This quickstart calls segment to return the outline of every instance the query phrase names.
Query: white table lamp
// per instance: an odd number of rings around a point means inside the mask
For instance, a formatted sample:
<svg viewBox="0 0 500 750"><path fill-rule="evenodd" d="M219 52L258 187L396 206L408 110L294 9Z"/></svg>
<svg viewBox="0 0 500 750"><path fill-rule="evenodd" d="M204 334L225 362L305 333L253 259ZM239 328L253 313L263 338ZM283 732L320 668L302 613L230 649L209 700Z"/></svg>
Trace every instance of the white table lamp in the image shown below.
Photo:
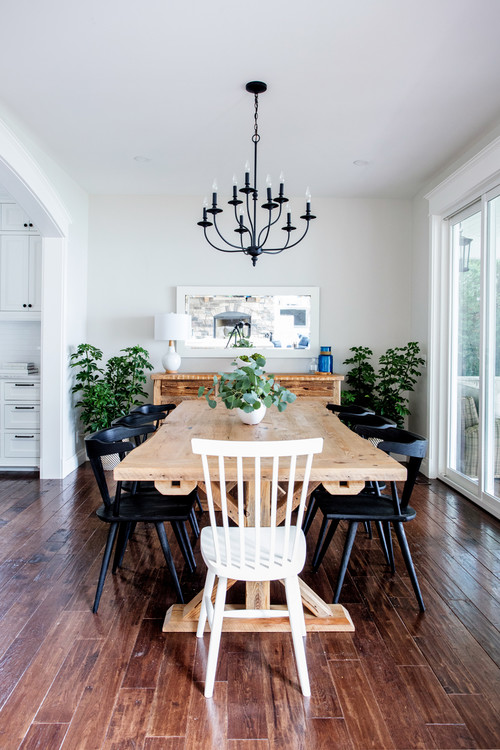
<svg viewBox="0 0 500 750"><path fill-rule="evenodd" d="M155 340L169 340L169 349L162 359L162 363L166 372L178 372L181 362L181 358L175 349L174 341L179 340L184 340L190 337L191 333L191 316L187 314L175 313L172 312L155 314L154 323L154 336Z"/></svg>

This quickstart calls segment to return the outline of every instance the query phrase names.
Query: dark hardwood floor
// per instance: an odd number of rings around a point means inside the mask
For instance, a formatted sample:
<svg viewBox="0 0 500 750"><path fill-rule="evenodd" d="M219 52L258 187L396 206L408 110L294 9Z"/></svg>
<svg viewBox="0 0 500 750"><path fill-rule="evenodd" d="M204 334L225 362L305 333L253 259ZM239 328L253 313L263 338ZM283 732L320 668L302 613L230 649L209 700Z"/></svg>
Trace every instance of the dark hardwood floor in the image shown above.
<svg viewBox="0 0 500 750"><path fill-rule="evenodd" d="M108 577L97 617L90 612L107 529L93 514L99 502L90 469L86 466L62 481L39 481L26 474L0 474L0 750L113 750L191 750L195 748L226 750L258 750L300 748L452 749L500 747L500 523L437 481L417 485L414 500L419 516L406 527L427 610L420 615L399 555L396 576L388 574L377 542L359 532L342 596L356 624L355 634L309 634L306 641L313 697L304 700L299 690L289 634L223 634L214 700L206 701L202 694L208 637L199 642L193 634L164 634L161 628L166 609L175 599L153 529L140 528L130 544L121 573ZM303 577L330 602L343 536L341 532L317 575L312 575L309 560ZM201 588L204 575L202 563L194 576L183 569L175 540L171 541L187 597ZM311 553L319 525L311 530Z"/></svg>

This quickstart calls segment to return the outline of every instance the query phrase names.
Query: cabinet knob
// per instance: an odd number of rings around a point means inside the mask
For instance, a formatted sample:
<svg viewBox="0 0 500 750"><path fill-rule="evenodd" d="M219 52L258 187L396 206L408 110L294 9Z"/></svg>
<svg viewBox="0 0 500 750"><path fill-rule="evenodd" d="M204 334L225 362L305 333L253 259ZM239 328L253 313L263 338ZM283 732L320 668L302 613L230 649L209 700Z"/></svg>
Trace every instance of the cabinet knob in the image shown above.
<svg viewBox="0 0 500 750"><path fill-rule="evenodd" d="M33 227L33 223L29 223L29 227Z"/></svg>
<svg viewBox="0 0 500 750"><path fill-rule="evenodd" d="M26 308L27 306L27 304L25 303L23 303L23 308Z"/></svg>
<svg viewBox="0 0 500 750"><path fill-rule="evenodd" d="M32 306L31 302L30 304L29 302L28 307L31 308Z"/></svg>
<svg viewBox="0 0 500 750"><path fill-rule="evenodd" d="M28 224L26 223L25 222L23 226L25 227L28 227Z"/></svg>

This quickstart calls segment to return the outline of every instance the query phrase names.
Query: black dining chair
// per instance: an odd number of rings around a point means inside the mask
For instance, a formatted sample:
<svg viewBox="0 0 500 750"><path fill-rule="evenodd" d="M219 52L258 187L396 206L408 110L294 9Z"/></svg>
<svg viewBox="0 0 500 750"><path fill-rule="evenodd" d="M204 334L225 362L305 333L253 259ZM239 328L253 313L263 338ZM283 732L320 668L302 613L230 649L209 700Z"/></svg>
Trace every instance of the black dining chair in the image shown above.
<svg viewBox="0 0 500 750"><path fill-rule="evenodd" d="M394 574L394 558L392 545L391 524L394 529L420 610L425 611L424 604L403 526L415 518L416 512L409 504L418 472L427 449L427 440L421 436L400 428L389 427L379 428L363 425L357 425L356 432L366 438L378 438L379 442L377 447L389 454L408 457L407 468L407 477L400 497L396 482L391 482L391 496L382 495L379 490L374 494L363 491L359 494L353 496L331 495L321 488L316 489L316 504L324 516L312 562L314 571L318 570L327 549L341 520L348 520L348 530L334 595L334 603L338 602L359 522L374 521L382 525L387 552L387 559Z"/></svg>
<svg viewBox="0 0 500 750"><path fill-rule="evenodd" d="M395 422L387 418L379 416L373 413L367 414L359 414L349 413L350 428L355 429L358 424L363 425L370 426L382 429L396 426ZM316 492L315 490L310 497L303 525L303 530L306 535L308 533L317 511ZM375 492L375 482L366 482L365 491L370 492ZM366 521L365 528L368 535L372 539L371 525ZM371 439L376 443L379 439ZM379 484L379 488L386 486ZM383 548L385 553L385 545L383 544Z"/></svg>
<svg viewBox="0 0 500 750"><path fill-rule="evenodd" d="M163 495L153 488L143 491L134 491L132 482L130 491L123 491L122 482L117 482L114 498L110 495L106 474L102 465L102 456L118 453L121 460L136 446L131 442L137 435L141 436L144 430L154 431L154 426L143 425L139 427L114 427L102 430L87 437L85 443L88 457L103 501L96 512L98 517L110 526L101 567L93 608L93 613L97 612L113 548L116 543L113 572L121 565L132 526L140 522L151 523L155 526L166 562L172 577L178 598L183 603L183 596L167 538L164 523L170 522L185 560L191 572L195 571L196 563L184 523L190 519L197 496L196 489L187 495Z"/></svg>

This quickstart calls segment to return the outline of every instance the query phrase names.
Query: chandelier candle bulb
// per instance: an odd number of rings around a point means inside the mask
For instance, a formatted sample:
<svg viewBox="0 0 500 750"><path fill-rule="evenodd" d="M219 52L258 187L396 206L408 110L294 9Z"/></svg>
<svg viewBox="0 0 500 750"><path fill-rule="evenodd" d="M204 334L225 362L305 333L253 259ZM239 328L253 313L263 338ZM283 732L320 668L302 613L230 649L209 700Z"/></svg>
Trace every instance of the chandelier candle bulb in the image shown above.
<svg viewBox="0 0 500 750"><path fill-rule="evenodd" d="M245 187L249 187L250 185L250 165L248 161L245 164Z"/></svg>

